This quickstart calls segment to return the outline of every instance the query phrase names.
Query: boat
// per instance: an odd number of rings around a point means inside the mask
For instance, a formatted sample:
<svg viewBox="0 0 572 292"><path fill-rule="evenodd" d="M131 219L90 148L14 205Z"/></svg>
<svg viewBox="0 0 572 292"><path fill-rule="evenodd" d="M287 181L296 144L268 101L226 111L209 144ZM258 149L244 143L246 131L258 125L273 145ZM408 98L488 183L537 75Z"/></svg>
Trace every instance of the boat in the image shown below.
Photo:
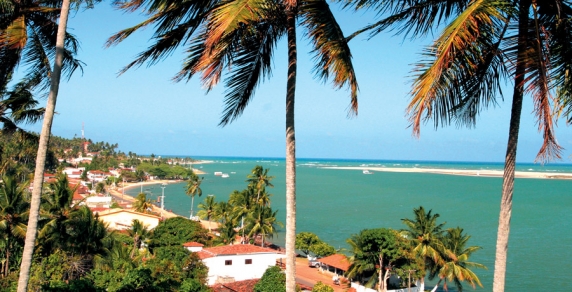
<svg viewBox="0 0 572 292"><path fill-rule="evenodd" d="M214 175L217 176L222 176L223 173L221 172L214 172Z"/></svg>
<svg viewBox="0 0 572 292"><path fill-rule="evenodd" d="M374 174L368 170L363 170L363 174Z"/></svg>
<svg viewBox="0 0 572 292"><path fill-rule="evenodd" d="M226 173L222 173L221 177L224 178L228 178L229 176L230 175Z"/></svg>

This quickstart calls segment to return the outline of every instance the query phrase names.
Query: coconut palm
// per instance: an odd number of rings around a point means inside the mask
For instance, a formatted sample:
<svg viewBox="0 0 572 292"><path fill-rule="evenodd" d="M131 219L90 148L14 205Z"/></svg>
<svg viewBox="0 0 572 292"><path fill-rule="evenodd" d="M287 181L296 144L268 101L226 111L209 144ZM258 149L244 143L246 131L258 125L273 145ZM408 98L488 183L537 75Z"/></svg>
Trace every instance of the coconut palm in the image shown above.
<svg viewBox="0 0 572 292"><path fill-rule="evenodd" d="M61 249L73 255L69 260L75 261L71 265L75 269L67 274L70 280L77 279L90 272L94 266L96 261L102 260L109 252L108 246L104 242L109 235L107 231L107 227L98 217L98 215L93 215L92 211L86 206L82 206L70 214L72 215L64 222L66 226L65 230L66 234L66 239L65 246Z"/></svg>
<svg viewBox="0 0 572 292"><path fill-rule="evenodd" d="M214 218L224 223L233 221L233 207L230 203L222 201L218 202L214 209Z"/></svg>
<svg viewBox="0 0 572 292"><path fill-rule="evenodd" d="M415 219L402 219L402 221L408 228L402 231L402 233L413 242L413 252L418 256L423 259L423 263L421 269L424 270L433 263L440 266L443 262L442 254L444 253L444 248L441 240L444 223L437 224L437 220L440 214L432 214L432 210L425 212L424 208L421 206L418 208L414 208ZM424 291L424 274L423 272L420 281L420 291Z"/></svg>
<svg viewBox="0 0 572 292"><path fill-rule="evenodd" d="M49 255L57 248L61 248L64 244L67 238L65 231L66 227L64 223L69 219L74 210L71 206L73 198L73 194L79 185L74 188L70 188L68 179L66 174L60 173L55 182L49 184L48 188L43 197L40 213L42 223L42 227L39 231L38 236L40 240L39 248L42 255Z"/></svg>
<svg viewBox="0 0 572 292"><path fill-rule="evenodd" d="M209 232L211 232L211 220L215 214L215 209L217 205L215 201L215 196L213 195L208 195L206 199L201 203L197 206L200 210L197 214L201 219L205 219L210 222L209 223Z"/></svg>
<svg viewBox="0 0 572 292"><path fill-rule="evenodd" d="M12 174L9 173L2 176L2 183L0 183L0 241L4 247L2 254L4 256L0 262L0 275L5 277L11 272L11 263L16 263L13 257L13 252L19 244L21 247L22 241L26 233L26 226L25 224L27 220L29 204L26 199L26 183L18 183Z"/></svg>
<svg viewBox="0 0 572 292"><path fill-rule="evenodd" d="M286 185L287 215L286 246L287 268L287 291L291 292L295 291L295 269L296 191L294 105L296 84L297 62L296 24L298 17L302 26L306 29L314 49L316 63L314 68L318 77L325 80L332 76L335 87L340 88L346 85L351 89L351 114L357 113L357 83L351 60L351 53L342 32L325 0L311 0L261 1L251 0L180 2L165 6L161 0L133 1L122 3L121 7L129 12L145 6L149 18L140 24L122 31L110 38L107 45L113 45L123 40L137 30L150 25L155 26L154 43L135 60L126 66L124 71L147 62L152 64L168 55L179 46L186 46L187 58L182 69L174 79L179 80L187 80L197 73L202 72L201 80L209 91L220 81L223 70L228 69L226 105L220 125L225 126L240 116L253 96L257 85L271 73L272 56L278 40L282 37L287 38L288 58L286 93Z"/></svg>
<svg viewBox="0 0 572 292"><path fill-rule="evenodd" d="M265 238L268 237L272 238L274 234L278 233L278 227L283 227L283 224L276 219L277 211L273 211L270 207L257 205L254 209L245 219L247 223L245 229L249 231L247 236L257 238L260 234L262 242L261 243L262 247L264 247Z"/></svg>
<svg viewBox="0 0 572 292"><path fill-rule="evenodd" d="M28 80L23 80L14 86L11 90L7 90L7 84L0 84L0 122L2 125L2 136L6 136L17 143L17 147L10 147L7 145L0 150L0 155L4 156L0 160L0 171L4 172L9 168L13 169L17 172L23 172L23 176L30 171L27 167L31 167L32 158L36 154L28 153L32 148L36 153L37 149L38 137L33 134L28 132L20 127L21 124L32 124L38 121L43 115L45 109L37 107L38 103L34 98L32 92L36 82ZM25 147L30 145L34 148Z"/></svg>
<svg viewBox="0 0 572 292"><path fill-rule="evenodd" d="M67 32L67 23L71 0L63 0L60 7L55 7L51 16L52 24L43 26L43 22L25 21L24 17L11 13L2 15L8 19L13 18L12 22L8 21L2 24L1 33L2 43L11 46L20 45L20 50L24 49L21 45L26 42L21 41L29 39L25 31L34 25L34 29L49 30L50 34L46 39L53 41L55 36L55 51L49 51L41 56L41 60L32 65L38 67L33 74L43 79L49 77L50 87L40 138L36 160L36 166L34 174L34 185L30 207L30 214L20 269L17 292L26 292L27 288L37 232L43 177L51 130L62 69L68 68L70 69L62 71L69 76L80 65L79 61L69 63L77 45L73 46L74 51L65 50L72 41ZM32 15L37 15L43 10L35 5L29 9L9 9L9 11L27 11ZM23 56L33 59L38 50L24 51ZM21 3L42 3L31 1L12 1L13 8ZM54 63L53 68L49 68L50 56L54 56ZM88 7L95 1L87 0L82 3L88 3ZM42 43L35 41L33 47L37 47ZM74 4L78 6L82 1L78 1ZM56 26L56 19L59 13L59 18ZM53 42L48 48L54 48Z"/></svg>
<svg viewBox="0 0 572 292"><path fill-rule="evenodd" d="M38 80L29 80L25 79L16 84L11 90L7 90L7 83L4 84L0 84L0 123L2 123L2 131L5 133L13 133L17 131L25 131L17 125L19 124L33 124L40 120L44 113L44 108L38 108L38 101L33 96L33 91Z"/></svg>
<svg viewBox="0 0 572 292"><path fill-rule="evenodd" d="M129 235L133 238L133 247L130 256L133 259L136 253L140 249L142 244L150 235L150 231L149 231L147 226L140 221L136 219L134 219L131 226L127 231Z"/></svg>
<svg viewBox="0 0 572 292"><path fill-rule="evenodd" d="M202 196L202 190L200 186L203 180L203 177L199 178L194 172L191 172L188 181L185 191L185 193L191 197L191 202L190 219L194 218L193 217L193 213L194 199L195 195Z"/></svg>
<svg viewBox="0 0 572 292"><path fill-rule="evenodd" d="M145 193L139 193L136 198L133 205L134 210L138 212L144 213L148 213L150 208L151 210L152 208L152 204L149 198L148 200L147 197Z"/></svg>
<svg viewBox="0 0 572 292"><path fill-rule="evenodd" d="M512 105L505 162L496 252L493 291L504 291L509 234L517 148L523 99L525 95L532 97L535 117L544 140L535 160L543 162L560 157L560 148L555 137L551 106L552 97L557 96L556 103L571 92L572 80L569 73L572 66L572 49L570 36L572 9L571 1L561 0L538 1L534 0L472 0L431 1L427 0L399 1L356 0L348 2L356 8L373 8L384 18L363 30L371 30L373 35L389 28L414 36L426 35L438 27L444 30L426 51L423 59L417 64L408 112L415 134L419 134L421 122L432 118L437 126L454 122L458 125L474 126L479 112L497 103L496 97L502 97L501 86L503 81L513 80Z"/></svg>
<svg viewBox="0 0 572 292"><path fill-rule="evenodd" d="M251 211L255 205L254 198L254 192L252 188L248 188L240 192L235 190L230 196L229 201L229 205L230 203L233 208L234 219L241 219L241 227L243 240L244 240L245 234L244 221L244 217L248 215Z"/></svg>
<svg viewBox="0 0 572 292"><path fill-rule="evenodd" d="M444 280L444 288L447 292L447 281L454 283L458 292L463 290L462 282L468 282L474 289L476 285L483 287L478 277L470 268L476 268L487 269L484 265L477 263L469 262L469 257L476 251L480 250L482 247L474 246L466 246L470 236L463 233L463 229L459 227L447 229L442 239L443 244L446 250L445 254L443 256L444 260L442 265L435 269L436 272L433 276L437 275L440 279L436 286L433 288L432 292L436 291L440 283Z"/></svg>
<svg viewBox="0 0 572 292"><path fill-rule="evenodd" d="M249 178L245 181L247 182L257 190L257 203L259 199L261 191L266 187L268 186L273 187L273 185L269 182L275 177L273 176L268 176L268 173L269 169L265 169L261 166L256 165L252 170L251 172L252 173L247 176Z"/></svg>
<svg viewBox="0 0 572 292"><path fill-rule="evenodd" d="M49 87L52 70L50 66L50 59L54 58L56 45L56 33L58 28L57 19L60 13L60 2L30 0L32 1L3 1L0 10L0 61L2 65L0 71L0 84L7 84L13 72L20 64L26 65L25 80L34 81L34 86L39 85L43 88ZM73 35L66 33L62 67L64 73L68 78L77 69L82 67L82 63L74 58L80 44Z"/></svg>

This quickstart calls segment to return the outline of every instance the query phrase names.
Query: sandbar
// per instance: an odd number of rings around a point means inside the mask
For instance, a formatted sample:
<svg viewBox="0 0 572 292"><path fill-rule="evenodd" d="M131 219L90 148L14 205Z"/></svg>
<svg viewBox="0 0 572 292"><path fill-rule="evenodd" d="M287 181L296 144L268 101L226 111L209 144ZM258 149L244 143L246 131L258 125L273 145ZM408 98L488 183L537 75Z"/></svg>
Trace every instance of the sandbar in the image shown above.
<svg viewBox="0 0 572 292"><path fill-rule="evenodd" d="M390 172L413 173L426 173L452 175L469 176L494 177L503 177L503 170L480 170L474 169L470 170L456 169L424 168L406 168L384 167L370 167L360 166L358 167L320 167L326 169L334 169L357 170L367 170L371 172L377 171L378 172ZM555 172L553 173L547 172L517 171L515 171L515 178L552 179L572 179L572 173L565 173Z"/></svg>

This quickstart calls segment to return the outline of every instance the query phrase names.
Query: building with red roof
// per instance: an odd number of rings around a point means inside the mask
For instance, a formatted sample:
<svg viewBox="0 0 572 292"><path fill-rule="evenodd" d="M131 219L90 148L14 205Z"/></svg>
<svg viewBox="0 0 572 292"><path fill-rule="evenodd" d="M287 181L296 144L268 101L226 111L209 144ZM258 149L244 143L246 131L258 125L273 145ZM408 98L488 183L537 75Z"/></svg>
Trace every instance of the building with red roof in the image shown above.
<svg viewBox="0 0 572 292"><path fill-rule="evenodd" d="M221 283L211 286L212 291L215 292L250 292L254 291L254 287L258 282L261 279L252 279L250 280L238 281L227 283Z"/></svg>
<svg viewBox="0 0 572 292"><path fill-rule="evenodd" d="M194 243L186 243L192 247L203 262L209 269L207 280L208 285L213 285L219 283L225 283L255 279L260 279L268 267L276 265L277 259L285 258L284 254L273 249L247 244L228 245L205 248L200 247Z"/></svg>

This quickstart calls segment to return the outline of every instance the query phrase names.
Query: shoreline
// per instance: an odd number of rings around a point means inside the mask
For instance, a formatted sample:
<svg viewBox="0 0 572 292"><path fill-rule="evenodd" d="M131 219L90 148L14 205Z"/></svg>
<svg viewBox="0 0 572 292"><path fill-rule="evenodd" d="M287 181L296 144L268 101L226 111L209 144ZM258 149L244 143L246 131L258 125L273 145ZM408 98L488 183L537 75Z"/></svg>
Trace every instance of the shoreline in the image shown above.
<svg viewBox="0 0 572 292"><path fill-rule="evenodd" d="M320 167L326 169L351 170L365 170L381 172L419 173L443 174L448 175L471 176L492 177L503 177L503 170L480 170L476 169L472 170L452 169L426 168L407 168L385 167L358 167ZM516 171L515 174L515 178L538 179L564 179L568 180L572 179L572 173L558 173L538 172Z"/></svg>
<svg viewBox="0 0 572 292"><path fill-rule="evenodd" d="M135 201L135 197L123 193L124 190L131 189L142 186L160 184L164 183L169 184L173 184L183 182L183 180L157 180L153 181L149 181L133 183L128 183L123 187L118 187L115 189L110 189L109 194L115 201L125 203L132 203ZM188 219L186 216L183 216L168 210L163 210L157 206L152 205L153 212L157 213L162 214L165 219L176 217L182 217ZM209 229L209 225L212 227L218 227L218 222L213 221L209 221L200 219L199 223L200 223L203 228ZM134 209L132 208L124 208L127 209Z"/></svg>

